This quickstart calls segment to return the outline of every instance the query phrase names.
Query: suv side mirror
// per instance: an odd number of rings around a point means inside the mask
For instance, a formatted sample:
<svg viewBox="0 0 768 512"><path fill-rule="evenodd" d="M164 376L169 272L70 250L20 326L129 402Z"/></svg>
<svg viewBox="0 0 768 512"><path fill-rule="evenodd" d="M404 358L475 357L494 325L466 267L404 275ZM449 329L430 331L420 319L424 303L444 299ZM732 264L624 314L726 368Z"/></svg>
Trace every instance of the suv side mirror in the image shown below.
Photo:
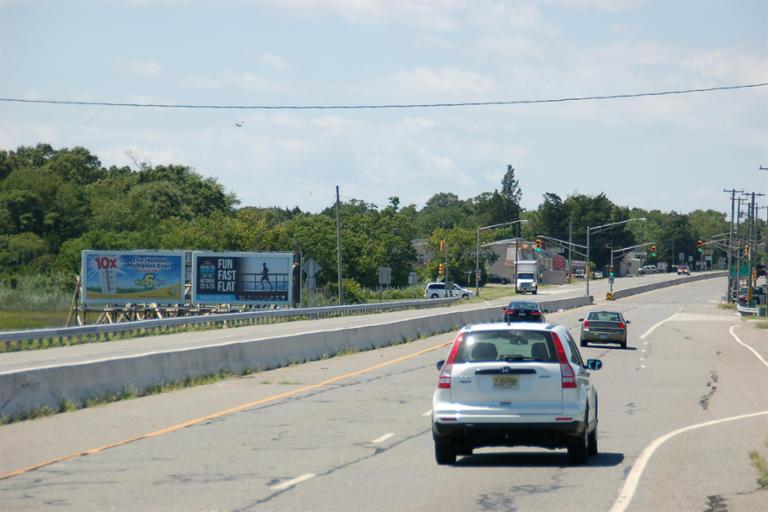
<svg viewBox="0 0 768 512"><path fill-rule="evenodd" d="M627 324L627 325L631 324L631 321L629 320L625 320L625 324Z"/></svg>
<svg viewBox="0 0 768 512"><path fill-rule="evenodd" d="M599 370L602 368L602 361L598 359L588 359L586 365L587 368L594 371Z"/></svg>
<svg viewBox="0 0 768 512"><path fill-rule="evenodd" d="M445 360L441 360L437 362L436 367L439 372L442 368L445 362Z"/></svg>
<svg viewBox="0 0 768 512"><path fill-rule="evenodd" d="M584 319L585 318L580 318L579 317L578 322L583 323Z"/></svg>

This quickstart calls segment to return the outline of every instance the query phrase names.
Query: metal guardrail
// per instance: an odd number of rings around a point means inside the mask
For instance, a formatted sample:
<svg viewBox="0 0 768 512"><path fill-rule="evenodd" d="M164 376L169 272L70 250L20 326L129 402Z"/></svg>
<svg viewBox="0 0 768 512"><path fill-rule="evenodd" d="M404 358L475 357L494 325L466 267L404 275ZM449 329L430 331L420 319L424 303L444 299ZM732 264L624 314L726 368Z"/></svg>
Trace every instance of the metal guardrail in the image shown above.
<svg viewBox="0 0 768 512"><path fill-rule="evenodd" d="M377 313L402 310L427 308L452 304L462 299L458 297L437 299L424 299L338 306L331 306L307 308L292 308L232 313L214 314L198 316L145 320L113 324L102 324L83 326L0 332L0 342L7 344L23 341L77 339L83 340L96 339L119 333L134 332L139 333L183 326L221 324L237 326L278 321L331 317Z"/></svg>

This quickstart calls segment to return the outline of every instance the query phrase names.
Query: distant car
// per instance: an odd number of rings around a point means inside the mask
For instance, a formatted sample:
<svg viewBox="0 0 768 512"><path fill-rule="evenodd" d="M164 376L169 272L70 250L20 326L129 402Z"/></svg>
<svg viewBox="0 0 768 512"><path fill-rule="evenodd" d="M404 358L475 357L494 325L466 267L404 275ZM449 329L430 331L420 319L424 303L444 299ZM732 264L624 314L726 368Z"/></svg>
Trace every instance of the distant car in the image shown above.
<svg viewBox="0 0 768 512"><path fill-rule="evenodd" d="M651 274L653 274L657 272L657 267L654 265L645 265L639 269L639 273L642 275Z"/></svg>
<svg viewBox="0 0 768 512"><path fill-rule="evenodd" d="M598 453L598 394L588 371L601 369L603 363L597 359L583 360L573 339L564 326L547 323L490 323L471 325L460 330L443 361L436 363L440 372L432 403L432 432L437 465L453 465L459 455L471 456L475 448L499 446L533 446L553 449L566 447L570 463L582 464Z"/></svg>
<svg viewBox="0 0 768 512"><path fill-rule="evenodd" d="M578 319L581 323L580 336L580 344L582 347L587 346L589 342L612 343L618 343L622 348L626 348L627 344L627 327L631 321L625 320L621 312L607 311L591 311L586 318Z"/></svg>
<svg viewBox="0 0 768 512"><path fill-rule="evenodd" d="M525 321L542 322L545 320L545 316L538 303L534 302L512 301L503 309L505 322L521 322Z"/></svg>
<svg viewBox="0 0 768 512"><path fill-rule="evenodd" d="M681 275L685 274L686 275L690 275L690 270L688 266L683 265L677 267L677 275Z"/></svg>
<svg viewBox="0 0 768 512"><path fill-rule="evenodd" d="M573 271L573 276L574 278L583 279L585 278L585 270L581 268L578 268Z"/></svg>
<svg viewBox="0 0 768 512"><path fill-rule="evenodd" d="M446 286L445 283L439 282L434 282L432 283L428 283L425 289L424 297L433 299L440 298L444 298L449 296L458 297L465 299L472 297L475 295L472 291L462 287L454 283L446 290Z"/></svg>
<svg viewBox="0 0 768 512"><path fill-rule="evenodd" d="M506 277L495 274L489 274L487 278L487 282L491 283L508 284L511 282L511 279Z"/></svg>

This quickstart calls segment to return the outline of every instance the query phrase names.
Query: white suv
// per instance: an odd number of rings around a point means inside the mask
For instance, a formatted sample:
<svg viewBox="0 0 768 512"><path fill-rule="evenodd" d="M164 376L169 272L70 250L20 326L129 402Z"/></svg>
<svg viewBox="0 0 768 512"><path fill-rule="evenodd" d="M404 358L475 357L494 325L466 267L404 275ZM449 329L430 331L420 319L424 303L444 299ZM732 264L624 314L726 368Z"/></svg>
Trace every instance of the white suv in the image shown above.
<svg viewBox="0 0 768 512"><path fill-rule="evenodd" d="M449 296L467 299L476 295L472 291L462 287L454 283L448 289L450 295L446 293L446 285L442 282L433 282L427 284L424 294L424 297L433 299L440 298L444 298Z"/></svg>
<svg viewBox="0 0 768 512"><path fill-rule="evenodd" d="M437 464L454 464L458 455L471 455L474 448L493 446L534 446L552 449L567 447L569 461L579 464L585 463L589 456L597 454L598 397L587 370L599 370L603 363L597 359L591 359L584 363L575 342L565 327L549 323L491 323L463 327L450 347L446 360L438 362L439 380L433 397L432 428Z"/></svg>

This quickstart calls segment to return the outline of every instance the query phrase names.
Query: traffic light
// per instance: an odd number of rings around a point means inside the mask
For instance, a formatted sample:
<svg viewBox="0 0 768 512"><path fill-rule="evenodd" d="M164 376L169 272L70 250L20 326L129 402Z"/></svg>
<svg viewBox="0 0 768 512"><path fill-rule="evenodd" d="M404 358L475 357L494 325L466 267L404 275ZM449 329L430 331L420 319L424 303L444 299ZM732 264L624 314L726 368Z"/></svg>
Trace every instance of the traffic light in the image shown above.
<svg viewBox="0 0 768 512"><path fill-rule="evenodd" d="M697 249L699 253L702 253L703 244L702 240L698 240L697 245Z"/></svg>
<svg viewBox="0 0 768 512"><path fill-rule="evenodd" d="M744 250L744 256L745 258L749 257L750 247L749 245L745 245Z"/></svg>
<svg viewBox="0 0 768 512"><path fill-rule="evenodd" d="M535 248L536 252L541 252L542 248L542 240L540 239L536 239L536 244Z"/></svg>
<svg viewBox="0 0 768 512"><path fill-rule="evenodd" d="M610 265L609 268L609 277L611 278L615 277L615 269L613 265Z"/></svg>
<svg viewBox="0 0 768 512"><path fill-rule="evenodd" d="M440 275L444 275L445 273L445 264L443 263L439 263L438 268L438 274Z"/></svg>
<svg viewBox="0 0 768 512"><path fill-rule="evenodd" d="M652 258L657 256L657 250L656 245L651 245L650 250Z"/></svg>

